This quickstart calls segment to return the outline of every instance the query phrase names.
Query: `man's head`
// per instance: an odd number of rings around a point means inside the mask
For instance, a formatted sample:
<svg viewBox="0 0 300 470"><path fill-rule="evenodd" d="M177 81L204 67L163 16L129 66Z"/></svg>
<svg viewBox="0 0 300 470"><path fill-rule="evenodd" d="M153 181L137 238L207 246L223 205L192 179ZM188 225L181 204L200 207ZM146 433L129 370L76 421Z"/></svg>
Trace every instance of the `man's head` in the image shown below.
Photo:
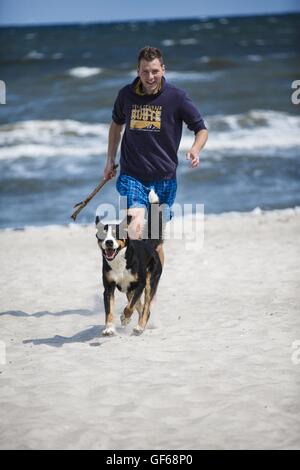
<svg viewBox="0 0 300 470"><path fill-rule="evenodd" d="M140 80L141 80L144 91L148 94L152 94L157 93L160 87L162 78L165 71L165 67L163 63L163 59L162 54L160 50L154 47L146 46L139 52L138 59L138 69L137 69Z"/></svg>

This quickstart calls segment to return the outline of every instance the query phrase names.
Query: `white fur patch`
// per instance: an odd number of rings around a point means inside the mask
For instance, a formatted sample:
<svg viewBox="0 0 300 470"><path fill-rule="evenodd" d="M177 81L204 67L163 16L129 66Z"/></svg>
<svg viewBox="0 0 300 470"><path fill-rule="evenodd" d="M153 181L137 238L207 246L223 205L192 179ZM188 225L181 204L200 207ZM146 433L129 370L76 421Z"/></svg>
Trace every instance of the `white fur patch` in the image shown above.
<svg viewBox="0 0 300 470"><path fill-rule="evenodd" d="M152 188L149 194L148 199L151 204L155 203L159 203L159 198L157 194L156 193L153 188Z"/></svg>
<svg viewBox="0 0 300 470"><path fill-rule="evenodd" d="M110 323L109 322L106 326L106 328L102 331L102 335L105 336L114 336L116 334L115 325Z"/></svg>
<svg viewBox="0 0 300 470"><path fill-rule="evenodd" d="M109 240L113 241L113 249L117 249L118 248L118 244L114 236L113 237L112 228L110 225L108 228L107 234L105 238L102 243L102 248L105 249L106 247L106 242Z"/></svg>
<svg viewBox="0 0 300 470"><path fill-rule="evenodd" d="M135 335L141 335L143 333L144 329L138 325L135 328L134 326L133 333Z"/></svg>
<svg viewBox="0 0 300 470"><path fill-rule="evenodd" d="M132 274L131 270L126 269L126 261L125 257L126 247L122 249L112 261L108 261L109 266L113 269L107 273L107 277L109 281L113 281L120 287L122 292L126 292L130 283L136 280L135 276Z"/></svg>

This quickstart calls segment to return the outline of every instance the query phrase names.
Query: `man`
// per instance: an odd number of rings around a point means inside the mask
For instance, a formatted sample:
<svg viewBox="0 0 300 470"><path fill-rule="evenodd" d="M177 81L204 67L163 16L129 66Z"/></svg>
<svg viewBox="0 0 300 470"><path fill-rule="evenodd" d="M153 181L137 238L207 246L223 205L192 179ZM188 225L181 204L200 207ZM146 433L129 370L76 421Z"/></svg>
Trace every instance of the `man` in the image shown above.
<svg viewBox="0 0 300 470"><path fill-rule="evenodd" d="M199 154L207 141L208 133L202 117L193 103L184 91L168 83L164 78L165 70L161 50L146 45L140 52L138 58L138 77L130 84L121 89L115 102L112 115L112 121L109 131L108 153L104 176L108 180L117 174L113 168L124 124L125 128L121 144L120 175L117 181L117 189L121 196L127 196L128 206L128 213L133 216L129 228L129 237L137 239L141 236L145 214L148 204L148 196L152 187L158 196L161 203L170 209L167 218L171 219L171 207L175 199L177 186L176 179L176 171L178 163L177 154L182 134L183 121L195 135L194 143L187 153L192 169L199 165ZM163 265L164 258L162 244L157 250Z"/></svg>

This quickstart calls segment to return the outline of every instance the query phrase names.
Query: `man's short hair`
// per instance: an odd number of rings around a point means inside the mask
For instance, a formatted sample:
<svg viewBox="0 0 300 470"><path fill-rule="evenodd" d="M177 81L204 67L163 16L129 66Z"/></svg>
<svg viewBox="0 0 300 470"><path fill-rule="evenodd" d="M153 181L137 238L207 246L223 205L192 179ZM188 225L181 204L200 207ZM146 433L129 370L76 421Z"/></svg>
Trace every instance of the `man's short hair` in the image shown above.
<svg viewBox="0 0 300 470"><path fill-rule="evenodd" d="M163 57L161 51L157 48L149 46L146 46L140 50L138 57L138 65L139 65L141 60L145 60L149 62L153 61L153 60L157 59L159 60L161 65L163 65Z"/></svg>

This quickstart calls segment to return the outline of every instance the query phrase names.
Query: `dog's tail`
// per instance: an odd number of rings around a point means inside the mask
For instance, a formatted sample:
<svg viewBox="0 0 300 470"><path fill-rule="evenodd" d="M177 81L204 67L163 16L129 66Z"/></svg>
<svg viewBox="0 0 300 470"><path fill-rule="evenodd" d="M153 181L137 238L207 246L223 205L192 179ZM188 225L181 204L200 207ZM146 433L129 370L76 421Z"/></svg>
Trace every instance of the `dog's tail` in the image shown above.
<svg viewBox="0 0 300 470"><path fill-rule="evenodd" d="M153 188L151 188L148 198L150 204L158 204L159 202L159 198L157 194L156 193Z"/></svg>
<svg viewBox="0 0 300 470"><path fill-rule="evenodd" d="M146 227L147 225L147 235L145 238L152 240L153 245L156 246L162 242L164 233L164 225L162 209L161 209L159 197L153 188L149 191L148 199L150 204L149 206L147 222Z"/></svg>

